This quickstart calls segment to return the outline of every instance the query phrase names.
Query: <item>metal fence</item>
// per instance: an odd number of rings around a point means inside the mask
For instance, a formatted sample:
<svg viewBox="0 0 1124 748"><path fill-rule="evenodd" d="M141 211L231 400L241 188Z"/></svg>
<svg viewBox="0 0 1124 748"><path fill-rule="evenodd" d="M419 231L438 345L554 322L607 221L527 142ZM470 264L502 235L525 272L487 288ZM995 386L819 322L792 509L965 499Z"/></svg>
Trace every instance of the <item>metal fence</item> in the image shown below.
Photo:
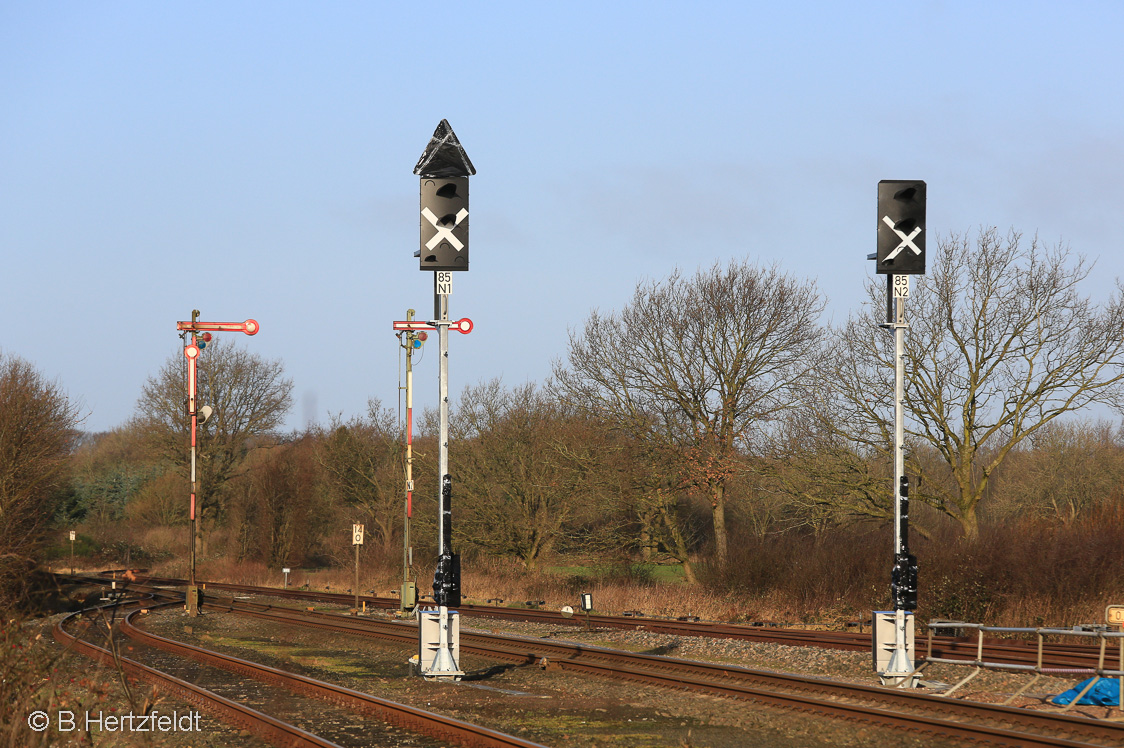
<svg viewBox="0 0 1124 748"><path fill-rule="evenodd" d="M1076 704L1103 678L1117 677L1120 693L1124 694L1124 647L1124 631L1092 630L1085 628L1064 629L1046 628L999 627L973 623L946 621L932 621L927 624L928 632L928 655L920 662L912 675L917 674L929 664L938 663L973 667L972 671L941 695L950 696L986 669L1033 673L1034 677L1002 703L1008 705L1025 692L1042 677L1052 675L1089 675L1094 676L1082 690L1062 711L1067 711ZM1099 656L1096 668L1049 665L1044 660L1044 645L1047 636L1058 637L1096 638L1099 642ZM1034 634L1037 638L1037 656L1035 665L984 661L984 634ZM976 658L972 660L932 656L934 631L947 630L973 630L977 632ZM1107 668L1105 661L1109 640L1116 640L1117 653L1115 669ZM1124 710L1124 698L1118 698L1117 710Z"/></svg>

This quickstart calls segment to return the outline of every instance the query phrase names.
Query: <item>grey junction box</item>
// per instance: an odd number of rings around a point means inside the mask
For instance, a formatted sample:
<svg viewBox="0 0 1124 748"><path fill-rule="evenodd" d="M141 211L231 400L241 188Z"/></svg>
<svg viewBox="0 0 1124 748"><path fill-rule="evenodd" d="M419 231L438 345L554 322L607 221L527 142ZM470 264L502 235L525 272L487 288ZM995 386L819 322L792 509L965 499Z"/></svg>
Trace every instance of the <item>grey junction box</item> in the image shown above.
<svg viewBox="0 0 1124 748"><path fill-rule="evenodd" d="M880 673L885 672L889 666L896 645L895 624L895 611L873 611L874 623L872 630L873 643L873 671ZM906 610L906 648L910 662L915 662L915 644L914 621L913 613Z"/></svg>
<svg viewBox="0 0 1124 748"><path fill-rule="evenodd" d="M418 618L419 622L419 671L423 676L434 672L435 661L441 649L440 642L440 613L437 609L419 610ZM449 641L453 659L458 668L460 663L459 642L459 613L455 611L448 611Z"/></svg>

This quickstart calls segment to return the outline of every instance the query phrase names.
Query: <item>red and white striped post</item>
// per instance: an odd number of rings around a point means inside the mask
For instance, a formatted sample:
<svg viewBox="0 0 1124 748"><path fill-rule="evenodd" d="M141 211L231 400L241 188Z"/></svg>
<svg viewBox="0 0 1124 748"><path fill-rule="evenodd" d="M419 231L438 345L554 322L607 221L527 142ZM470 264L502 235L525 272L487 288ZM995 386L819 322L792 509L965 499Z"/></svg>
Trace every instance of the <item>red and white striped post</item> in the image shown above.
<svg viewBox="0 0 1124 748"><path fill-rule="evenodd" d="M190 420L190 480L191 484L190 501L190 573L187 594L187 610L190 616L197 616L199 600L196 576L197 511L197 491L196 458L198 422L197 393L197 360L201 352L199 337L203 338L203 347L211 338L211 332L242 332L248 335L255 335L260 329L257 320L249 319L241 323L225 322L198 322L199 310L192 310L192 321L177 321L177 329L184 335L190 334L190 341L185 345L184 354L188 362L188 413Z"/></svg>
<svg viewBox="0 0 1124 748"><path fill-rule="evenodd" d="M401 345L407 350L406 387L406 506L404 524L404 532L403 581L400 600L400 611L407 612L412 611L419 601L416 584L411 578L412 555L410 545L410 523L412 516L412 497L414 484L412 470L412 443L413 439L412 396L412 354L416 343L420 348L420 341L426 340L427 331L440 331L442 325L467 335L474 328L471 319L463 318L454 322L417 320L413 319L414 309L409 309L406 320L393 321L393 327L400 340L405 339ZM439 520L438 526L440 531L442 524ZM444 545L442 539L438 545Z"/></svg>
<svg viewBox="0 0 1124 748"><path fill-rule="evenodd" d="M416 581L412 577L412 561L411 528L413 488L414 490L412 445L413 441L413 354L427 339L427 332L423 330L397 330L400 346L406 350L406 382L405 386L406 414L405 504L403 538L403 578L400 594L400 613L409 613L413 611L418 601ZM406 324L414 324L415 309L408 309Z"/></svg>

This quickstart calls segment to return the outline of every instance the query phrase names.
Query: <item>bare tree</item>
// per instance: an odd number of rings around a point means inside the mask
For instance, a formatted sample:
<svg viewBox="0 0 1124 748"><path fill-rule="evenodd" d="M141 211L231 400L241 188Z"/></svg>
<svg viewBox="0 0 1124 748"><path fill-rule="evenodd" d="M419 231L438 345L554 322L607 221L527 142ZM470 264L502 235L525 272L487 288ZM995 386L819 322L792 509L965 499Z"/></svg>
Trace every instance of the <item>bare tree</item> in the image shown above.
<svg viewBox="0 0 1124 748"><path fill-rule="evenodd" d="M1124 455L1119 433L1110 422L1071 421L1061 422L1056 421L1041 429L1010 455L995 487L999 489L1002 506L993 506L987 516L1019 514L1024 517L1038 517L1053 523L1069 524L1096 508L1118 503L1124 491Z"/></svg>
<svg viewBox="0 0 1124 748"><path fill-rule="evenodd" d="M825 409L827 405L819 394L810 394L806 407L791 413L772 441L770 458L759 471L766 483L783 504L783 527L801 526L810 528L817 534L829 528L869 518L892 519L895 514L886 489L890 480L884 460L859 453L848 440L818 425L820 421L835 422Z"/></svg>
<svg viewBox="0 0 1124 748"><path fill-rule="evenodd" d="M530 383L507 391L497 379L465 390L454 415L452 433L459 445L453 456L455 530L469 542L495 555L515 557L528 568L534 568L540 558L554 550L579 520L592 518L598 489L598 442L594 426L585 418L569 411Z"/></svg>
<svg viewBox="0 0 1124 748"><path fill-rule="evenodd" d="M317 457L330 492L345 505L360 512L354 519L365 524L372 539L371 543L379 545L386 553L390 553L392 543L402 522L405 483L404 466L404 439L398 428L394 413L383 407L378 399L371 399L368 404L367 418L356 418L346 421L334 416L327 434L321 436Z"/></svg>
<svg viewBox="0 0 1124 748"><path fill-rule="evenodd" d="M672 461L677 489L701 489L709 498L718 562L724 565L727 557L726 483L753 450L754 442L781 413L799 403L823 334L818 319L825 303L813 281L798 281L775 267L762 268L745 261L703 270L688 279L677 271L665 281L640 283L630 303L619 313L590 315L581 334L571 332L567 365L554 366L560 395L595 416L607 420Z"/></svg>
<svg viewBox="0 0 1124 748"><path fill-rule="evenodd" d="M244 471L231 484L232 493L229 524L236 544L238 562L251 558L261 559L274 568L307 562L313 550L327 532L327 526L331 513L319 490L319 465L315 455L318 447L314 436L306 435L270 450L259 450L247 460Z"/></svg>
<svg viewBox="0 0 1124 748"><path fill-rule="evenodd" d="M909 470L918 476L920 498L959 522L967 538L978 536L978 508L996 471L1016 446L1058 417L1095 403L1120 407L1124 359L1124 306L1119 289L1103 307L1095 305L1077 289L1092 267L1063 245L1045 248L1013 231L1003 238L995 229L984 229L975 236L957 234L938 241L926 276L919 276L907 306L905 403ZM824 372L823 391L832 393L833 403L821 403L821 427L843 438L860 454L891 460L893 409L893 337L877 327L885 315L884 283L869 282L867 312L853 316L839 333Z"/></svg>
<svg viewBox="0 0 1124 748"><path fill-rule="evenodd" d="M291 406L292 381L284 377L284 368L281 360L270 360L217 338L198 357L197 402L213 407L213 416L199 428L197 454L199 531L201 536L204 522L215 522L224 512L225 486L261 439L279 427ZM185 357L178 351L170 357L158 373L147 380L137 406L138 417L147 429L150 442L156 451L177 464L186 466L189 443L189 423L186 411L187 390Z"/></svg>
<svg viewBox="0 0 1124 748"><path fill-rule="evenodd" d="M11 603L10 595L16 594L19 581L43 543L53 512L50 499L62 482L66 462L77 439L77 410L58 385L48 382L30 363L16 356L0 354L0 529L0 605Z"/></svg>

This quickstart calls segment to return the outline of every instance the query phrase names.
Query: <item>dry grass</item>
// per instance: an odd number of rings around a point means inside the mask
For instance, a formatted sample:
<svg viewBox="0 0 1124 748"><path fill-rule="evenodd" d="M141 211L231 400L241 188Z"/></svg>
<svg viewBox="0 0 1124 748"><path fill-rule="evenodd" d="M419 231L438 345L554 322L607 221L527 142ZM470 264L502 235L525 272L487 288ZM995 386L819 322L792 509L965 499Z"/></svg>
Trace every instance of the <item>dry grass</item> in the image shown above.
<svg viewBox="0 0 1124 748"><path fill-rule="evenodd" d="M88 712L125 713L142 714L163 701L148 687L134 684L126 691L118 671L100 666L91 667L91 661L84 656L65 650L51 640L49 621L6 618L0 624L0 744L5 748L42 748L60 746L103 744L122 747L166 745L165 736L159 733L150 734L114 733L112 738L79 730L59 730L58 715L65 710L80 716ZM46 712L51 718L50 727L41 733L29 728L29 718L37 709Z"/></svg>
<svg viewBox="0 0 1124 748"><path fill-rule="evenodd" d="M483 604L490 600L503 600L505 605L522 605L542 602L545 609L557 610L566 605L578 610L581 592L591 593L596 612L611 614L640 610L644 615L673 617L692 615L707 620L767 621L799 621L806 619L776 594L753 602L733 593L718 593L704 586L675 583L655 583L623 577L607 576L591 580L542 571L528 571L503 561L480 559L465 564L462 576L462 597L467 602ZM201 561L196 571L199 579L275 587L281 587L284 577L280 570L268 568L256 561L237 564L229 559ZM289 586L352 593L354 570L345 568L294 569L289 578ZM386 597L398 592L402 582L402 568L383 565L361 564L360 593ZM422 596L431 594L432 567L415 567L419 592ZM183 562L174 562L160 566L155 573L171 576L186 576Z"/></svg>
<svg viewBox="0 0 1124 748"><path fill-rule="evenodd" d="M669 616L695 615L709 619L721 619L728 608L723 600L715 598L713 593L700 587L674 583L654 583L631 579L625 575L615 576L610 575L589 579L538 571L528 571L508 563L485 560L466 564L462 579L462 590L465 598L480 602L490 599L503 599L506 604L518 604L530 601L545 601L545 608L557 610L566 605L578 609L581 592L592 594L594 609L599 612L620 614L625 611L638 610L648 615Z"/></svg>
<svg viewBox="0 0 1124 748"><path fill-rule="evenodd" d="M1028 523L987 527L976 541L965 541L950 527L927 540L914 539L911 549L919 559L919 620L942 618L1011 626L1045 625L1056 626L1103 622L1104 605L1124 599L1124 510L1113 509L1070 524ZM840 532L818 537L791 534L738 540L727 569L703 569L706 585L734 597L740 606L774 611L778 620L805 621L851 618L889 607L890 533L884 528L872 533Z"/></svg>
<svg viewBox="0 0 1124 748"><path fill-rule="evenodd" d="M163 555L167 554L177 556L185 555L189 548L188 532L186 528L162 526L145 527L136 534L136 542L154 555Z"/></svg>
<svg viewBox="0 0 1124 748"><path fill-rule="evenodd" d="M724 570L700 563L701 584L657 583L631 567L590 566L597 573L581 574L527 570L509 561L483 558L463 559L462 594L467 602L503 599L507 605L543 600L546 608L577 607L580 592L592 593L596 611L617 614L634 609L655 616L695 615L707 620L830 625L869 619L870 611L889 608L890 541L886 527L871 532L839 531L815 537L790 533L759 538L737 538L731 544L731 561ZM1012 626L1044 625L1061 626L1102 621L1105 604L1124 601L1124 510L1112 510L1069 525L1025 524L986 528L976 542L963 541L951 528L928 540L914 539L912 550L920 560L919 620L945 618ZM238 564L227 558L200 559L198 578L281 587L282 571L256 562ZM401 587L401 565L372 554L361 557L360 593L388 596ZM355 577L352 566L319 569L293 569L290 586L351 592ZM414 567L420 595L431 592L432 564ZM159 573L183 577L188 573L184 560L159 565Z"/></svg>

